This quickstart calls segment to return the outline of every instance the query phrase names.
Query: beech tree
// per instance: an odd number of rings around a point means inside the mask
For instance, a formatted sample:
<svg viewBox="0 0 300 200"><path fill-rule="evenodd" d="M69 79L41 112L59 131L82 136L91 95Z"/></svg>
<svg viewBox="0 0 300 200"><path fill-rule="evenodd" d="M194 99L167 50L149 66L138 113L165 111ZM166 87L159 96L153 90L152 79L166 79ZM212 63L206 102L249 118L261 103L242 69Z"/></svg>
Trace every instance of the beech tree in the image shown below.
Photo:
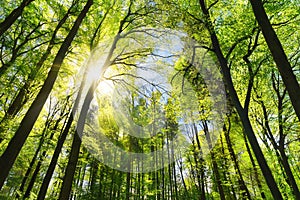
<svg viewBox="0 0 300 200"><path fill-rule="evenodd" d="M299 149L299 83L299 7L296 1L268 1L252 0L248 1L206 0L137 0L83 0L45 1L19 0L12 2L5 0L0 2L0 189L0 199L107 199L111 200L128 199L149 199L174 200L193 199L299 199Z"/></svg>

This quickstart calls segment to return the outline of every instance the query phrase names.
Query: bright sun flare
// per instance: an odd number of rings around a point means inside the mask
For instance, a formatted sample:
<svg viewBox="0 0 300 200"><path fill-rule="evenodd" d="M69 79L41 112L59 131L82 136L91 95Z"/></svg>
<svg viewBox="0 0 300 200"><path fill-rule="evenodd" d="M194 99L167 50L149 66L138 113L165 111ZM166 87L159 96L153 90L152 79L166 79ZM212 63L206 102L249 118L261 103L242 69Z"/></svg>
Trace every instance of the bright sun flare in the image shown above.
<svg viewBox="0 0 300 200"><path fill-rule="evenodd" d="M109 80L104 80L100 82L97 88L97 89L99 92L100 93L105 95L108 94L112 94L114 89L113 81Z"/></svg>
<svg viewBox="0 0 300 200"><path fill-rule="evenodd" d="M88 67L86 83L86 85L90 85L94 82L98 82L98 80L99 80L103 70L104 60L106 59L105 55L104 55L99 58L95 60L91 61L90 65ZM109 80L103 80L98 84L97 89L96 89L99 94L105 95L109 95L113 93L114 87L113 81ZM106 69L104 74L110 73L110 68Z"/></svg>

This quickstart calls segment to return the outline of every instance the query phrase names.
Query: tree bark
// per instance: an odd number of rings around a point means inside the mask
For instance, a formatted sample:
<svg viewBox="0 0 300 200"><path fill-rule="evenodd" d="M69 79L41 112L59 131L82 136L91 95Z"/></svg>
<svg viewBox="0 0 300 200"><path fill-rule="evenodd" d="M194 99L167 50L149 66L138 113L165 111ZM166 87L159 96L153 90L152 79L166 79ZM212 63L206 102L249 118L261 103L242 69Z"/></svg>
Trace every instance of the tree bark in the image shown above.
<svg viewBox="0 0 300 200"><path fill-rule="evenodd" d="M73 140L70 154L69 159L65 173L63 180L61 191L59 195L59 199L62 200L68 200L70 195L71 190L74 176L76 169L77 161L78 161L81 143L81 140L79 136L76 131L75 131Z"/></svg>
<svg viewBox="0 0 300 200"><path fill-rule="evenodd" d="M261 181L259 177L259 176L255 162L254 158L253 157L247 140L246 135L244 132L243 134L245 142L246 149L250 159L254 172L254 176L257 183L258 189L259 187L260 194L262 198L262 199L266 199L266 197L262 187Z"/></svg>

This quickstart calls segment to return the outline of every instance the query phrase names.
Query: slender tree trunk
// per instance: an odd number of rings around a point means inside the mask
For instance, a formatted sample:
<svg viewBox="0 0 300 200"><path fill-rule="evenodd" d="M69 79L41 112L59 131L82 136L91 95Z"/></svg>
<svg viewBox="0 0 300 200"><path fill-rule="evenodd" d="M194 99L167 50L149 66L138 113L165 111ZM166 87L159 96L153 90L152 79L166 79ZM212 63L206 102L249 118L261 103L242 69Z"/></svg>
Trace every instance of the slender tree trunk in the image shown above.
<svg viewBox="0 0 300 200"><path fill-rule="evenodd" d="M300 95L300 87L295 75L294 74L291 66L285 53L281 43L278 37L269 20L264 8L261 0L250 0L253 10L254 14L259 25L261 29L267 44L270 50L274 60L281 75L283 81L286 87L290 97L293 106L299 121L300 121L300 103L299 99ZM300 193L296 197L300 199Z"/></svg>
<svg viewBox="0 0 300 200"><path fill-rule="evenodd" d="M132 160L130 159L132 159L130 155L129 155L127 162L127 167L126 171L127 169L126 176L126 181L125 198L127 200L129 200L131 195L130 196L131 190L131 182L132 184L131 177L131 166ZM133 137L130 135L128 135L129 139L129 152L132 152ZM152 173L151 174L152 176Z"/></svg>
<svg viewBox="0 0 300 200"><path fill-rule="evenodd" d="M156 169L155 175L155 179L156 183L155 181L156 187L156 199L161 199L160 183L160 170L158 170L158 166L157 168L159 162L158 153L158 145L160 144L156 144L155 147L155 171Z"/></svg>
<svg viewBox="0 0 300 200"><path fill-rule="evenodd" d="M0 158L0 172L1 170L0 179L0 189L1 189L7 176L15 161L28 136L34 125L34 124L38 117L52 89L65 56L71 43L76 35L81 23L93 2L93 0L88 0L87 4L79 15L70 31L59 50L54 60L53 64L43 85L39 93L27 112L24 117L18 129L13 137L9 143L6 149Z"/></svg>
<svg viewBox="0 0 300 200"><path fill-rule="evenodd" d="M112 180L110 185L109 200L112 200L114 194L114 190L115 178L115 169L112 169L111 180Z"/></svg>
<svg viewBox="0 0 300 200"><path fill-rule="evenodd" d="M100 172L99 181L100 179L99 186L98 190L99 192L99 199L104 199L104 195L103 192L104 194L103 190L104 176L104 167L102 167L104 166L100 167Z"/></svg>
<svg viewBox="0 0 300 200"><path fill-rule="evenodd" d="M6 17L4 21L0 23L0 37L2 36L4 32L8 30L12 24L16 21L19 16L21 16L22 12L23 12L24 8L32 2L35 0L23 0L23 1L19 7L15 9Z"/></svg>
<svg viewBox="0 0 300 200"><path fill-rule="evenodd" d="M84 100L82 108L79 117L76 130L74 134L74 137L71 149L70 157L67 166L65 174L63 181L62 188L60 194L60 198L58 199L65 199L67 200L69 197L72 185L73 178L75 173L77 161L78 161L79 153L81 144L81 140L79 136L83 133L84 126L86 117L89 109L89 106L93 98L94 92L95 88L96 90L97 83L94 81L90 87Z"/></svg>
<svg viewBox="0 0 300 200"><path fill-rule="evenodd" d="M41 187L38 194L37 200L41 200L45 199L45 198L49 184L56 166L59 156L60 153L66 138L68 134L71 127L71 125L73 121L73 113L71 113L71 114L66 125L66 126L63 131L59 137L58 141L50 163L45 176L42 183Z"/></svg>
<svg viewBox="0 0 300 200"><path fill-rule="evenodd" d="M77 162L79 157L80 148L81 144L81 140L79 136L75 130L71 150L68 163L67 166L63 180L61 191L59 195L59 199L62 200L68 200L70 195L71 190L74 176L76 169Z"/></svg>
<svg viewBox="0 0 300 200"><path fill-rule="evenodd" d="M183 166L184 168L183 164L182 160L180 160L178 165L181 178L182 183L184 190L184 196L189 199L189 195L185 180L183 173Z"/></svg>
<svg viewBox="0 0 300 200"><path fill-rule="evenodd" d="M281 158L280 160L281 160L283 167L287 177L287 181L291 188L293 193L296 198L296 199L300 199L300 195L298 187L295 179L289 164L288 162L288 158L283 148L280 148L279 150Z"/></svg>
<svg viewBox="0 0 300 200"><path fill-rule="evenodd" d="M224 128L224 132L225 138L227 145L232 161L233 161L235 170L239 178L238 179L238 180L240 187L243 196L249 198L247 199L251 199L251 196L249 191L246 185L241 172L236 156L232 145L231 140L229 136L230 130L230 124L228 130L227 131L225 125Z"/></svg>
<svg viewBox="0 0 300 200"><path fill-rule="evenodd" d="M213 173L214 173L218 190L218 191L220 195L220 199L222 200L226 200L226 198L224 190L222 184L221 175L220 177L219 168L217 162L216 163L215 153L214 153L211 139L207 123L205 122L207 121L204 121L202 122L206 139L210 152L213 169Z"/></svg>
<svg viewBox="0 0 300 200"><path fill-rule="evenodd" d="M137 177L138 175L137 188L137 199L141 199L141 175L139 172L138 174Z"/></svg>
<svg viewBox="0 0 300 200"><path fill-rule="evenodd" d="M161 170L161 174L162 184L161 189L162 187L162 194L161 199L164 200L165 198L165 167L163 167ZM164 140L163 136L161 140L162 152L161 163L162 165L160 166L164 166ZM142 176L142 190L143 188L144 183L143 180L143 174ZM143 196L144 198L144 195Z"/></svg>
<svg viewBox="0 0 300 200"><path fill-rule="evenodd" d="M89 108L91 102L94 96L94 91L96 90L98 83L98 81L93 81L93 82L90 86L88 91L85 97L79 117L77 124L76 134L75 132L74 137L74 138L71 149L70 158L70 159L67 165L66 171L63 182L62 187L60 194L60 199L68 199L70 194L70 189L71 191L73 177L75 173L76 165L78 158L81 144L81 140L79 136L80 135L82 135L84 128L85 121ZM120 24L118 33L115 37L105 61L102 67L102 71L100 75L100 81L102 77L107 68L111 65L112 61L110 59L112 58L113 54L113 53L116 48L117 43L120 38L120 34L123 30L123 25L124 27L125 22L123 19ZM89 8L93 2L93 0L88 0L88 1L84 9L84 10L88 11L87 7ZM131 12L129 12L127 16L125 18L129 16Z"/></svg>
<svg viewBox="0 0 300 200"><path fill-rule="evenodd" d="M33 174L27 187L26 191L24 195L24 199L25 198L29 197L31 191L33 187L37 176L39 172L42 165L42 163L47 154L47 150L44 150L41 154L41 155L38 162ZM53 128L51 128L52 132L49 138L49 142L50 141L53 139L55 132L53 131L57 130L59 124L62 119L64 114L65 114L64 111L65 110L64 108L61 114L61 115L58 120L57 119ZM42 146L45 138L44 137L41 141L41 146L39 146L39 151ZM49 127L47 126L46 126L47 128ZM25 181L26 183L26 180Z"/></svg>
<svg viewBox="0 0 300 200"><path fill-rule="evenodd" d="M121 198L121 188L123 176L123 173L119 172L120 175L119 176L117 180L118 180L118 187L117 194L115 199L117 200Z"/></svg>
<svg viewBox="0 0 300 200"><path fill-rule="evenodd" d="M283 102L285 94L285 92L284 91L282 96L280 93L279 88L276 87L275 82L273 82L273 87L277 94L278 100L277 106L278 112L278 118L279 140L279 144L277 144L277 142L272 133L272 131L270 126L267 112L266 107L263 101L259 101L262 107L265 123L263 128L265 128L266 134L272 145L275 150L275 153L280 165L280 166L285 173L283 175L286 181L291 189L293 193L296 198L300 197L300 193L294 177L289 164L288 161L284 148L285 144L285 137L283 127ZM267 142L266 145L268 146Z"/></svg>
<svg viewBox="0 0 300 200"><path fill-rule="evenodd" d="M125 199L128 200L130 199L130 186L131 182L130 177L131 177L130 174L132 173L128 172L126 174L126 186L125 195Z"/></svg>
<svg viewBox="0 0 300 200"><path fill-rule="evenodd" d="M89 164L86 163L84 164L83 165L78 173L78 187L83 189L84 182L86 174L87 169L87 165ZM88 159L88 157L84 158L87 159ZM91 185L89 185L90 187L91 189ZM82 161L81 163L83 163ZM90 175L91 177L91 174Z"/></svg>
<svg viewBox="0 0 300 200"><path fill-rule="evenodd" d="M24 191L25 185L26 183L37 159L44 142L45 138L45 133L47 129L49 124L47 119L44 127L41 139L40 140L37 148L33 157L32 158L28 168L27 169L23 179L22 180L22 181L19 191L22 192ZM19 198L19 196L17 193L16 198Z"/></svg>
<svg viewBox="0 0 300 200"><path fill-rule="evenodd" d="M169 187L169 191L167 193L168 195L167 199L169 198L173 199L173 188L172 173L171 164L169 164L168 167L169 185L168 183ZM170 139L168 135L167 137L167 152L168 162L170 163L171 158L169 157L171 157L170 152L170 148L169 141ZM170 197L169 195L170 193Z"/></svg>
<svg viewBox="0 0 300 200"><path fill-rule="evenodd" d="M46 151L43 151L40 159L38 162L33 174L31 178L27 188L24 195L24 199L25 199L30 196L31 191L33 188L34 184L39 172L42 165L43 160L46 155Z"/></svg>
<svg viewBox="0 0 300 200"><path fill-rule="evenodd" d="M176 200L180 199L178 197L178 190L177 181L176 174L175 163L176 159L175 161L174 149L174 145L172 141L171 146L171 154L173 163L172 164L172 171L174 180L174 184L175 198Z"/></svg>
<svg viewBox="0 0 300 200"><path fill-rule="evenodd" d="M219 41L213 27L208 10L207 9L204 0L199 0L201 9L205 17L205 22L211 37L212 44L215 52L220 64L223 77L227 89L231 98L232 102L236 109L239 115L243 125L245 133L247 136L254 153L256 157L265 179L274 199L279 200L283 199L279 189L277 185L270 169L260 147L256 137L249 119L248 114L241 104L236 91L233 84L231 75L228 66L226 58L224 56L222 51L220 47Z"/></svg>
<svg viewBox="0 0 300 200"><path fill-rule="evenodd" d="M205 193L204 172L204 164L203 153L199 138L198 134L198 130L196 125L193 121L192 129L193 129L196 141L199 153L199 154L196 159L195 157L196 165L197 166L199 162L200 167L200 172L197 171L197 176L196 174L198 181L198 186L200 190L199 191L201 192L200 197L201 200L205 200ZM201 159L199 159L200 163L199 161L198 163L198 157Z"/></svg>
<svg viewBox="0 0 300 200"><path fill-rule="evenodd" d="M284 169L287 178L287 182L291 188L292 191L296 199L300 199L300 192L293 174L290 167L288 160L288 158L285 152L285 140L286 136L284 133L284 119L283 121L284 116L283 111L284 102L285 90L282 95L280 94L279 87L279 85L277 88L273 78L273 87L277 94L278 100L277 109L278 107L278 121L279 137L280 137L279 141L279 145L278 145L274 143L278 148L280 154L280 158L278 157Z"/></svg>
<svg viewBox="0 0 300 200"><path fill-rule="evenodd" d="M90 186L90 190L93 192L91 193L95 193L95 186L98 174L98 168L99 164L97 160L94 158L92 162L92 168L91 177Z"/></svg>
<svg viewBox="0 0 300 200"><path fill-rule="evenodd" d="M21 184L19 191L22 192L24 191L25 185L27 181L39 154L41 149L44 144L45 138L47 137L46 134L47 131L50 127L50 125L53 120L53 119L57 112L54 108L50 117L50 112L49 110L49 114L47 117L42 133L38 146L32 159L31 160L31 161L28 168L27 169ZM60 121L61 121L65 114L64 115L65 108L64 108L60 115L61 116L57 119L55 124L52 130L56 130L58 126ZM54 132L52 132L49 138L50 141L53 138L54 134ZM15 198L19 198L20 197L18 193ZM29 185L31 184L30 182ZM56 105L58 105L57 103Z"/></svg>
<svg viewBox="0 0 300 200"><path fill-rule="evenodd" d="M114 169L112 169L113 173L112 171L112 180L111 185L110 200L115 199L116 195L116 190L119 190L120 177L118 175L119 172ZM116 154L118 153L114 152L113 159L113 164L115 164L116 160ZM117 178L116 176L117 173Z"/></svg>
<svg viewBox="0 0 300 200"><path fill-rule="evenodd" d="M42 146L42 142L40 142L40 143L35 153L35 154L32 159L28 168L27 169L23 179L22 180L22 181L19 191L22 192L24 191L25 185L33 168L35 163L38 156L38 154ZM19 198L19 194L18 195L17 193L16 198ZM43 139L40 140L43 141Z"/></svg>
<svg viewBox="0 0 300 200"><path fill-rule="evenodd" d="M201 163L199 165L198 157L200 156L197 154L197 150L194 142L193 140L193 156L195 164L195 168L196 168L194 171L193 175L196 183L197 180L198 184L195 184L195 185L200 193L202 197L202 189L201 187L202 183L201 174L200 170L201 171L200 167Z"/></svg>
<svg viewBox="0 0 300 200"><path fill-rule="evenodd" d="M259 187L260 194L262 198L262 199L266 199L266 197L262 187L261 181L259 177L259 176L255 162L255 161L252 155L247 139L245 132L244 134L243 134L246 147L247 151L248 154L254 171L254 176L257 183L258 189Z"/></svg>
<svg viewBox="0 0 300 200"><path fill-rule="evenodd" d="M232 199L237 200L237 197L234 185L233 184L229 171L229 168L228 159L226 155L225 153L225 149L224 145L223 138L222 134L220 134L220 139L222 155L225 155L223 158L224 162L221 162L222 172L223 170L224 182L228 182L230 186L225 186L226 192L226 194L230 194L230 192L232 192L232 196L234 196L229 198ZM240 198L244 199L248 196L243 194L245 193L244 192L242 188L240 188L240 191L243 191L242 195L244 195Z"/></svg>

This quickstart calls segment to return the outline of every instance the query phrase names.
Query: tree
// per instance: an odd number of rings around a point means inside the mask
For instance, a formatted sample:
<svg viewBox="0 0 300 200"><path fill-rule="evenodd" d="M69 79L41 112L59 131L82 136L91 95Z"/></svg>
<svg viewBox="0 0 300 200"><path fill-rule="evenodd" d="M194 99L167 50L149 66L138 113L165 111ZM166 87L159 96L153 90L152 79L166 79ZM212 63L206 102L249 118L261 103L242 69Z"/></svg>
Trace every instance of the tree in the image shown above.
<svg viewBox="0 0 300 200"><path fill-rule="evenodd" d="M2 36L4 32L8 30L9 28L17 19L22 13L25 7L35 0L23 0L20 6L12 11L5 19L4 21L0 23L0 37Z"/></svg>
<svg viewBox="0 0 300 200"><path fill-rule="evenodd" d="M25 83L18 92L16 96L8 108L7 111L1 121L1 129L5 131L5 122L10 119L14 117L21 109L28 99L26 98L28 95L30 86L31 86L34 81L36 77L36 76L51 53L51 51L55 45L55 41L57 36L57 33L66 21L69 16L71 12L71 10L74 4L72 4L72 5L68 10L67 12L59 22L54 31L50 40L47 48L45 52L41 57L37 63L34 70L33 68L31 72L28 77L28 78L25 82ZM2 66L1 70L4 67Z"/></svg>
<svg viewBox="0 0 300 200"><path fill-rule="evenodd" d="M17 131L14 136L10 141L9 145L5 151L1 156L0 161L0 169L2 172L0 178L0 189L2 187L11 167L12 168L13 164L16 159L32 128L35 122L38 117L40 112L50 93L54 84L66 53L79 28L81 23L83 19L87 13L93 2L92 0L89 0L84 8L76 20L74 25L65 39L56 56L53 62L53 64L44 83L44 84L35 100L30 107L23 119Z"/></svg>
<svg viewBox="0 0 300 200"><path fill-rule="evenodd" d="M256 157L261 168L270 190L271 190L272 194L275 199L282 199L282 196L275 181L270 169L260 148L248 116L248 112L243 108L238 97L232 82L232 78L228 67L226 58L224 56L220 47L218 39L215 33L214 28L210 19L210 15L205 3L203 0L200 0L200 6L206 21L206 26L209 31L213 47L220 64L223 76L224 81L226 85L226 89L228 90L231 100L237 111L243 124L245 132L247 136Z"/></svg>
<svg viewBox="0 0 300 200"><path fill-rule="evenodd" d="M299 99L300 93L300 87L295 75L294 76L293 70L289 61L285 53L281 43L276 34L272 26L264 9L263 4L261 0L250 0L253 10L255 17L259 24L267 44L272 54L274 60L280 73L286 88L288 92L293 106L297 116L300 122L300 103ZM295 190L295 195L300 199L300 193Z"/></svg>

